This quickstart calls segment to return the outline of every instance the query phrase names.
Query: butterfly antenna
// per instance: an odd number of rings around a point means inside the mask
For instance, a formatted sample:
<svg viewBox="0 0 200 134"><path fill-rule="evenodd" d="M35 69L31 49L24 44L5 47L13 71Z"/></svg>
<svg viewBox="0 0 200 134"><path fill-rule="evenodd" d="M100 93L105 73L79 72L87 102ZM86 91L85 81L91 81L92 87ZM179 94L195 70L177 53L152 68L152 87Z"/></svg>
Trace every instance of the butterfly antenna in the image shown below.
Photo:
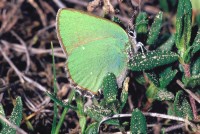
<svg viewBox="0 0 200 134"><path fill-rule="evenodd" d="M128 31L133 31L134 27L133 20L136 14L136 12L134 11L130 19L129 20L128 27Z"/></svg>

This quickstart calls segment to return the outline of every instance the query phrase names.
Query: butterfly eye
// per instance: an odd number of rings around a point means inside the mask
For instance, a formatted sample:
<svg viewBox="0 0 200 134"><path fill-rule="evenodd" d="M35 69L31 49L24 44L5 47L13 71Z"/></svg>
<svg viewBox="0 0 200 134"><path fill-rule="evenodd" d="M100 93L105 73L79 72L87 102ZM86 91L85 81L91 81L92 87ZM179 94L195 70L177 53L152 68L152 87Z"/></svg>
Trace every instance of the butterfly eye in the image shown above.
<svg viewBox="0 0 200 134"><path fill-rule="evenodd" d="M129 36L135 39L136 39L136 33L134 29L134 31L130 30L129 29L128 34Z"/></svg>

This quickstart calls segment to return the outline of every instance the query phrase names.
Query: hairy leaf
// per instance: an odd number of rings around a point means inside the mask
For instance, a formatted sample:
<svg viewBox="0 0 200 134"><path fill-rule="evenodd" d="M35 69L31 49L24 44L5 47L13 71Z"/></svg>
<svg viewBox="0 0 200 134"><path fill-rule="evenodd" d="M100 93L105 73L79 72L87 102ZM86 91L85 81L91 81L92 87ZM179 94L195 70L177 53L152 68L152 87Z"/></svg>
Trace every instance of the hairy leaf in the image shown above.
<svg viewBox="0 0 200 134"><path fill-rule="evenodd" d="M156 67L167 64L171 63L177 60L178 59L178 55L177 54L170 51L150 51L146 53L139 53L135 55L130 59L129 63L128 67L129 65L130 70L134 71L138 71L149 70Z"/></svg>
<svg viewBox="0 0 200 134"><path fill-rule="evenodd" d="M160 32L161 26L162 26L163 14L162 12L159 12L156 16L154 21L152 25L148 35L147 44L151 45L155 44L156 41Z"/></svg>
<svg viewBox="0 0 200 134"><path fill-rule="evenodd" d="M192 111L190 105L185 96L183 92L184 91L178 91L175 98L174 105L174 111L176 115L183 118L187 118L187 116L190 120L194 118L193 117Z"/></svg>
<svg viewBox="0 0 200 134"><path fill-rule="evenodd" d="M146 134L147 132L147 128L146 119L145 117L140 110L136 108L132 113L130 128L132 134Z"/></svg>

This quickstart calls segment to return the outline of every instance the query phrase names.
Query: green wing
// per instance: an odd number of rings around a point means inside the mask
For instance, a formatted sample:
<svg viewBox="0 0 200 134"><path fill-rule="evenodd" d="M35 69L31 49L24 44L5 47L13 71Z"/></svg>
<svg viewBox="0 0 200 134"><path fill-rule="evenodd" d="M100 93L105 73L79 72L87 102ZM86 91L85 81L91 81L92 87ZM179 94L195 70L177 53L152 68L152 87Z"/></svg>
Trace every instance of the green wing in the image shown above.
<svg viewBox="0 0 200 134"><path fill-rule="evenodd" d="M108 72L113 72L118 78L126 69L127 59L125 47L125 44L129 42L128 37L126 33L121 27L116 24L105 19L101 18L78 11L70 9L59 9L57 16L57 31L59 40L64 50L68 54L67 66L68 72L70 76L74 83L78 85L78 87L88 90L94 93L98 91L101 85L102 81L104 77Z"/></svg>

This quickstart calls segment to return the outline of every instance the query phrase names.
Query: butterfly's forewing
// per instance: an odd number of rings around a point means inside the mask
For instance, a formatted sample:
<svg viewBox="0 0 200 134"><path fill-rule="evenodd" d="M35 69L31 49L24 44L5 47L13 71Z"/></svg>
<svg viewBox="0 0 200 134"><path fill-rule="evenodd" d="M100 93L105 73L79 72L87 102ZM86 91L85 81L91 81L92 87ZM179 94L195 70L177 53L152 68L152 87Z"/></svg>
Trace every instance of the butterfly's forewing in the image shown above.
<svg viewBox="0 0 200 134"><path fill-rule="evenodd" d="M68 56L67 63L67 67L69 75L75 84L76 84L81 88L88 90L94 93L98 91L101 85L102 81L104 77L108 72L112 72L118 77L126 70L127 58L125 46L129 41L128 37L126 33L120 26L105 19L101 18L82 12L71 9L59 9L57 16L57 31L59 40L64 50Z"/></svg>

